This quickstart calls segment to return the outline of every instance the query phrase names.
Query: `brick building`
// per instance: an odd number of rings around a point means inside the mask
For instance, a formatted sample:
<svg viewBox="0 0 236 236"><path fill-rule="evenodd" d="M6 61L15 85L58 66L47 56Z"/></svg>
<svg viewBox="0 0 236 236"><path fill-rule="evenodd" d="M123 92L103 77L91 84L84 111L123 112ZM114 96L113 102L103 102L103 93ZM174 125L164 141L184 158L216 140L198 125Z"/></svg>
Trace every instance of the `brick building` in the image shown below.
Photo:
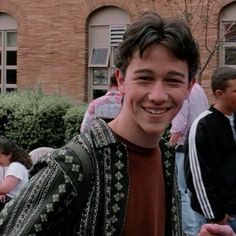
<svg viewBox="0 0 236 236"><path fill-rule="evenodd" d="M28 0L0 0L0 68L1 72L0 83L1 93L17 89L40 87L46 93L59 93L70 97L78 101L89 101L93 98L101 95L106 91L110 75L114 68L114 57L116 48L127 25L139 14L145 10L154 9L161 15L168 16L178 16L186 19L191 28L194 35L199 44L201 52L201 61L204 68L201 78L201 83L211 101L212 100L209 77L213 69L220 65L228 65L236 67L236 1L228 0L212 1L192 0L188 1L180 0L73 0L62 1L50 0L32 1Z"/></svg>

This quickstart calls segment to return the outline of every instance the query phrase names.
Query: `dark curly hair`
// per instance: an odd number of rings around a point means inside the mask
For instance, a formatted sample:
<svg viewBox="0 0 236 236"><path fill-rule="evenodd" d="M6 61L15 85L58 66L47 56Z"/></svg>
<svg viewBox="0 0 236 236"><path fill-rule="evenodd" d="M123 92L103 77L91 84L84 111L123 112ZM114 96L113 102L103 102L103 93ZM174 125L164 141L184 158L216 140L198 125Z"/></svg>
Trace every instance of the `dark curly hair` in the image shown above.
<svg viewBox="0 0 236 236"><path fill-rule="evenodd" d="M116 67L120 69L124 76L127 67L132 56L135 51L139 50L140 57L142 57L145 51L156 44L160 44L168 48L175 56L181 60L186 60L188 64L189 72L189 82L196 74L198 69L200 56L199 53L199 49L197 44L193 38L192 34L189 28L184 21L178 18L163 18L155 12L149 11L141 15L134 23L129 26L124 34L123 39L118 48L116 56Z"/></svg>
<svg viewBox="0 0 236 236"><path fill-rule="evenodd" d="M10 160L10 162L19 162L24 165L27 169L30 169L32 165L32 161L28 153L23 149L17 145L14 141L6 139L1 139L0 142L0 153L6 155L12 154L12 156Z"/></svg>

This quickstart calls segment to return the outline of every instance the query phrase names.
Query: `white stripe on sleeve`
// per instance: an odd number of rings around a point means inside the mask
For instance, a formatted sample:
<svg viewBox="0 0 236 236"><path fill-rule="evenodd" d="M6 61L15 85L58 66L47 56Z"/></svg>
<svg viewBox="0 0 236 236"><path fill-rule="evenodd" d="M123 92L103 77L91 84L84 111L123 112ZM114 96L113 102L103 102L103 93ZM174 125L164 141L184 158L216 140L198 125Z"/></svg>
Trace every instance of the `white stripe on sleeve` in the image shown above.
<svg viewBox="0 0 236 236"><path fill-rule="evenodd" d="M197 117L194 121L190 129L188 142L189 148L189 157L190 167L192 175L194 187L195 187L195 191L203 213L206 218L211 219L215 218L214 215L213 211L210 204L209 200L207 196L206 191L202 178L200 166L197 153L196 146L195 138L197 126L199 122L200 119L213 112L206 110Z"/></svg>

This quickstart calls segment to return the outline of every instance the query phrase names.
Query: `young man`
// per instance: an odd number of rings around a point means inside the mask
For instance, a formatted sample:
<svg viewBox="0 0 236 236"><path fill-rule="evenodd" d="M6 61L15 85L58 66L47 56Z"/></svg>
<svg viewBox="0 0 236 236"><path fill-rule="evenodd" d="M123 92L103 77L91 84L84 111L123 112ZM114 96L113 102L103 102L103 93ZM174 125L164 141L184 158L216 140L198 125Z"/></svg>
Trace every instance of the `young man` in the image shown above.
<svg viewBox="0 0 236 236"><path fill-rule="evenodd" d="M95 119L98 117L105 119L107 120L105 121L111 120L118 115L121 110L122 104L122 97L120 92L119 91L117 81L115 75L116 74L112 74L110 78L109 90L105 95L91 101L85 113L84 118L81 125L80 132L80 133L88 131L92 125Z"/></svg>
<svg viewBox="0 0 236 236"><path fill-rule="evenodd" d="M181 109L172 121L171 126L170 132L171 134L169 142L172 146L173 144L176 148L175 159L176 160L178 185L180 192L181 196L182 216L182 225L183 231L185 235L192 236L196 236L199 231L200 227L202 223L190 206L190 200L188 192L186 187L186 183L184 173L184 157L185 159L184 150L184 144L190 127L195 118L204 111L209 108L208 99L202 87L197 83L195 83L192 88L189 98L185 100Z"/></svg>
<svg viewBox="0 0 236 236"><path fill-rule="evenodd" d="M236 214L236 174L235 170L236 166L236 132L235 128L236 123L235 119L236 105L236 69L228 67L222 67L215 70L212 77L212 90L215 97L215 103L207 111L203 113L195 120L190 129L187 145L186 158L186 180L188 187L192 193L191 197L193 209L203 215L208 222L216 222L220 224L227 224L228 214Z"/></svg>
<svg viewBox="0 0 236 236"><path fill-rule="evenodd" d="M92 180L87 187L84 181L89 169L83 164L85 156L81 155L77 156L74 152L66 148L57 149L51 155L35 165L31 173L34 174L28 186L0 215L0 235L40 235L119 235L182 236L181 230L178 193L175 178L175 167L174 158L168 145L161 137L163 131L180 109L192 86L191 80L196 73L199 57L199 53L190 31L183 22L176 19L164 19L155 13L146 13L128 27L118 51L116 66L116 76L120 91L124 97L122 109L118 116L107 125L103 120L98 119L86 134L73 138L72 143L82 145L85 150L89 150L92 166ZM83 194L89 189L89 194Z"/></svg>

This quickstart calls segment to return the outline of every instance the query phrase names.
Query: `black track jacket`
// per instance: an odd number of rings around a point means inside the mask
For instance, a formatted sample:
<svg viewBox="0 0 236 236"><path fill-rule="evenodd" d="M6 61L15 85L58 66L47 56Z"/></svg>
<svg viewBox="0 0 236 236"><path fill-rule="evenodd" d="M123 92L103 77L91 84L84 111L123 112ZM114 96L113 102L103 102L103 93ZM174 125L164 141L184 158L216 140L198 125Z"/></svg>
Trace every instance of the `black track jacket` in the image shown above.
<svg viewBox="0 0 236 236"><path fill-rule="evenodd" d="M231 214L236 212L236 145L229 119L223 114L211 106L207 111L203 112L193 123L190 129L188 139L186 140L185 159L185 174L187 186L191 193L191 203L192 207L195 211L199 212L205 216L207 220L215 222L222 220L226 213ZM236 126L234 118L234 125Z"/></svg>

